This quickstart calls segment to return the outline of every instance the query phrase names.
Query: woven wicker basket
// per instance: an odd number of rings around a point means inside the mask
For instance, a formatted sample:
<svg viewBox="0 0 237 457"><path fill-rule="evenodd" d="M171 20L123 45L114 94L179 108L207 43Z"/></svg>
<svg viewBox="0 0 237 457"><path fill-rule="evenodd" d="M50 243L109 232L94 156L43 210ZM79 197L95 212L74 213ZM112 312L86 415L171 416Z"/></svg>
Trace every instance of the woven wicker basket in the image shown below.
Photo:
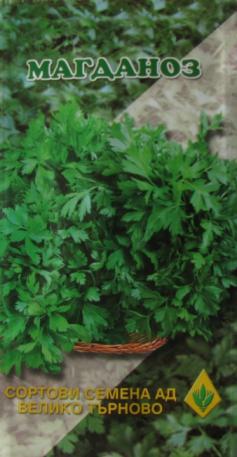
<svg viewBox="0 0 237 457"><path fill-rule="evenodd" d="M157 338L151 341L144 341L144 338L139 338L139 341L132 341L128 343L124 344L116 344L108 345L110 344L90 343L85 343L81 342L77 343L74 347L74 351L81 352L92 353L115 354L130 354L149 353L163 346L167 343L167 338Z"/></svg>

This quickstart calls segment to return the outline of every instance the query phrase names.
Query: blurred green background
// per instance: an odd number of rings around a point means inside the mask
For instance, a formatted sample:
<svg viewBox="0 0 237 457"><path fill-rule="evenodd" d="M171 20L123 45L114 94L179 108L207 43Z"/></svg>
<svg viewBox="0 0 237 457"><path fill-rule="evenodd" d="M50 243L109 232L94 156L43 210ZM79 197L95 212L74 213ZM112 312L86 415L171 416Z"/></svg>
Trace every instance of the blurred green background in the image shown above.
<svg viewBox="0 0 237 457"><path fill-rule="evenodd" d="M8 5L4 2L1 6L0 17L0 31L1 73L2 82L0 126L2 130L2 140L26 128L30 118L42 111L46 114L58 108L59 104L67 100L76 99L85 112L97 112L110 119L125 108L151 85L155 80L124 79L114 82L99 80L93 83L87 80L73 81L26 82L27 71L26 60L33 58L40 60L46 58L56 59L63 56L69 60L79 56L89 56L95 59L99 56L109 57L110 62L119 62L120 57L125 55L133 59L140 57L157 56L161 57L170 55L180 58L198 44L232 14L236 7L236 0L178 0L142 0L138 2L131 0L125 2L120 0L58 1L21 2L13 1Z"/></svg>
<svg viewBox="0 0 237 457"><path fill-rule="evenodd" d="M13 2L1 4L0 19L1 85L1 111L0 116L1 142L10 141L26 129L30 119L40 112L50 115L63 102L76 99L84 111L96 113L110 119L125 108L152 84L153 80L124 80L113 82L99 81L92 83L87 80L70 82L71 81L26 82L26 60L32 58L36 59L65 57L69 60L79 56L89 56L95 59L100 55L109 58L111 62L118 62L120 57L125 55L131 58L157 56L161 57L170 55L181 58L213 31L236 10L236 0L178 0L142 0L138 2L131 0L100 0L72 1ZM217 323L218 330L210 348L201 340L177 341L152 355L126 381L126 385L155 385L158 379L161 386L175 386L179 393L178 404L171 407L167 415L159 418L126 416L110 418L89 416L49 454L55 457L67 455L86 457L234 457L237 453L237 390L234 381L237 351L234 347L237 331L237 319L232 312L221 322ZM221 394L223 401L206 419L200 419L184 405L183 398L202 368L206 368Z"/></svg>

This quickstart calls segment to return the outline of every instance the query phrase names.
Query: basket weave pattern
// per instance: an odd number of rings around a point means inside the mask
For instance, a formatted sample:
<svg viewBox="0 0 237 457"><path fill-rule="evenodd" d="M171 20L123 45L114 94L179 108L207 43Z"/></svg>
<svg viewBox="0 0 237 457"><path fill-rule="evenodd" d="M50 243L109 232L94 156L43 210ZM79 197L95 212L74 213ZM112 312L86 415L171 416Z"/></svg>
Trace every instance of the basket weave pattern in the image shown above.
<svg viewBox="0 0 237 457"><path fill-rule="evenodd" d="M74 351L81 352L93 353L116 354L131 354L148 353L153 351L163 346L168 342L166 338L161 339L157 338L153 340L148 342L131 342L124 344L112 344L114 345L95 343L85 343L81 342L76 344L74 347Z"/></svg>

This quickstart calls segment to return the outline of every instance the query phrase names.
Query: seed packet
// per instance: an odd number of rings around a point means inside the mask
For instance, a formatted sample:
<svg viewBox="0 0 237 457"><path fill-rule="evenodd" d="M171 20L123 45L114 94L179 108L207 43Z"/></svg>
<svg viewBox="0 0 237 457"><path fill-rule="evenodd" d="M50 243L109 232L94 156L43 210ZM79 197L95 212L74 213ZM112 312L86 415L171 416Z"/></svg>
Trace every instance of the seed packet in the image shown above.
<svg viewBox="0 0 237 457"><path fill-rule="evenodd" d="M215 1L208 5L203 0L171 2L163 0L143 1L139 4L105 0L73 1L2 2L0 46L2 52L0 189L1 195L0 240L1 271L0 280L0 363L1 403L0 436L3 457L29 454L34 457L94 456L105 457L145 456L200 457L235 455L237 445L235 429L236 392L234 343L237 331L235 311L237 258L236 103L236 37L237 19L235 1Z"/></svg>

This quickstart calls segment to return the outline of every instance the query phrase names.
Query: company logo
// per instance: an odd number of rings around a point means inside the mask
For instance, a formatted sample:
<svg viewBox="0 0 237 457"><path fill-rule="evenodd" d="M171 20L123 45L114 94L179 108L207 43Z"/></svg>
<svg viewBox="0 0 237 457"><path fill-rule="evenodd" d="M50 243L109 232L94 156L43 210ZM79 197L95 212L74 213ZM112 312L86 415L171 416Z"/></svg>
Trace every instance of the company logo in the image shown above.
<svg viewBox="0 0 237 457"><path fill-rule="evenodd" d="M191 408L201 417L205 417L220 403L221 399L216 389L208 375L206 371L203 369L189 391L184 400L189 406Z"/></svg>

